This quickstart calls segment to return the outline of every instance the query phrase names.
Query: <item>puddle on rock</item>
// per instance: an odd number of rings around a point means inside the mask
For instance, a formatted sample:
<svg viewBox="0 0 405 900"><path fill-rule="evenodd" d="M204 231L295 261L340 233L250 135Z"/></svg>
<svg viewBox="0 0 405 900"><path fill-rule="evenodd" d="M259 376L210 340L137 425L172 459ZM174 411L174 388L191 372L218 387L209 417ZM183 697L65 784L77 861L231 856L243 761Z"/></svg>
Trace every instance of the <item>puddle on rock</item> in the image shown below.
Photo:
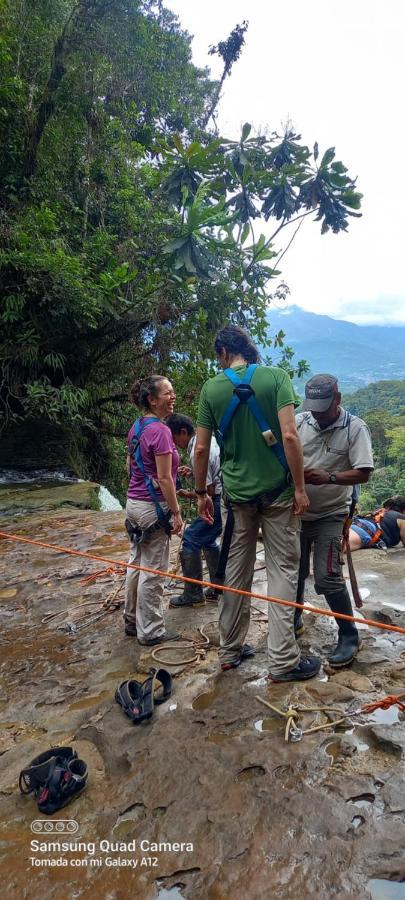
<svg viewBox="0 0 405 900"><path fill-rule="evenodd" d="M159 888L158 893L158 900L185 900L185 896L180 891L179 886L176 885L171 888ZM182 883L180 886L181 887L185 886Z"/></svg>
<svg viewBox="0 0 405 900"><path fill-rule="evenodd" d="M124 838L130 834L134 829L135 825L134 820L130 819L123 819L119 823L115 825L113 831L114 837L120 838Z"/></svg>
<svg viewBox="0 0 405 900"><path fill-rule="evenodd" d="M136 803L131 807L120 815L115 824L113 830L114 837L126 837L134 828L137 822L145 818L145 806L141 803Z"/></svg>
<svg viewBox="0 0 405 900"><path fill-rule="evenodd" d="M371 896L372 900L405 900L405 886L404 882L397 882L386 879L370 879L366 886Z"/></svg>
<svg viewBox="0 0 405 900"><path fill-rule="evenodd" d="M392 706L388 709L376 709L370 716L370 721L374 723L381 724L393 724L399 722L399 711L396 706Z"/></svg>
<svg viewBox="0 0 405 900"><path fill-rule="evenodd" d="M365 819L361 816L355 816L352 820L351 825L352 823L353 828L355 829L359 828L362 824L365 824Z"/></svg>
<svg viewBox="0 0 405 900"><path fill-rule="evenodd" d="M333 741L329 743L324 747L326 754L331 757L331 765L335 762L339 756L341 752L341 746L339 742Z"/></svg>
<svg viewBox="0 0 405 900"><path fill-rule="evenodd" d="M219 733L214 733L207 736L207 741L217 744L221 744L228 740L232 740L237 735L233 734Z"/></svg>
<svg viewBox="0 0 405 900"><path fill-rule="evenodd" d="M143 672L129 672L128 669L120 670L108 671L105 676L109 679L116 679L122 681L136 680L142 682L149 676Z"/></svg>
<svg viewBox="0 0 405 900"><path fill-rule="evenodd" d="M111 692L106 690L97 695L88 696L69 705L68 711L85 709L97 704L108 698L112 699L111 698Z"/></svg>
<svg viewBox="0 0 405 900"><path fill-rule="evenodd" d="M218 687L211 691L199 694L193 701L192 704L192 708L198 711L202 711L209 708L219 696L220 692Z"/></svg>
<svg viewBox="0 0 405 900"><path fill-rule="evenodd" d="M260 733L264 731L269 732L281 732L282 728L282 724L277 717L271 718L259 719L254 722L254 729Z"/></svg>
<svg viewBox="0 0 405 900"><path fill-rule="evenodd" d="M1 600L6 599L10 599L16 596L17 592L17 588L6 588L1 590L0 591L0 598Z"/></svg>
<svg viewBox="0 0 405 900"><path fill-rule="evenodd" d="M346 802L350 802L354 804L357 808L362 809L366 809L371 806L374 802L375 798L374 794L368 793L349 798Z"/></svg>
<svg viewBox="0 0 405 900"><path fill-rule="evenodd" d="M246 782L251 780L259 776L265 775L265 770L263 766L257 765L252 765L246 767L239 771L236 777L236 782Z"/></svg>

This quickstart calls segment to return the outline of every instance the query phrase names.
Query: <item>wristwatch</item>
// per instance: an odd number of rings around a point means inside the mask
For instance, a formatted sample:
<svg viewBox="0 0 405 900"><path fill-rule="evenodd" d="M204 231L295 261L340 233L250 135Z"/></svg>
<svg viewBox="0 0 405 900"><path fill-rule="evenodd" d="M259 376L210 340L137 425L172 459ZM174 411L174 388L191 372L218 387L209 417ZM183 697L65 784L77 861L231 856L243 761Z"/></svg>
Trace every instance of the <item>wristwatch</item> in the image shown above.
<svg viewBox="0 0 405 900"><path fill-rule="evenodd" d="M198 496L203 496L207 493L207 489L205 488L201 490L199 490L195 489L195 494Z"/></svg>
<svg viewBox="0 0 405 900"><path fill-rule="evenodd" d="M337 477L335 473L331 473L329 476L329 483L334 484L338 483L337 482Z"/></svg>

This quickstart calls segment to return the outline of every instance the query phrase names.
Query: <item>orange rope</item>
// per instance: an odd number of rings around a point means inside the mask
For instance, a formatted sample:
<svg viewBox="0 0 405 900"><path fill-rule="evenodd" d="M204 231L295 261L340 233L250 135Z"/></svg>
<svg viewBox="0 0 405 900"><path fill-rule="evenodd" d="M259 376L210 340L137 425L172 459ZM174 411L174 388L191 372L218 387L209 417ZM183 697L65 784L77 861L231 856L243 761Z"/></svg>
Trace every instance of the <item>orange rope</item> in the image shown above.
<svg viewBox="0 0 405 900"><path fill-rule="evenodd" d="M87 577L81 580L80 584L88 584L95 580L104 576L116 574L119 575L125 575L125 569L121 566L110 566L98 571Z"/></svg>
<svg viewBox="0 0 405 900"><path fill-rule="evenodd" d="M389 695L383 698L382 700L367 704L363 706L361 711L366 713L370 713L380 708L385 710L390 708L393 705L397 705L401 711L405 711L405 703L401 702L402 698L405 698L405 693L401 693L400 695Z"/></svg>
<svg viewBox="0 0 405 900"><path fill-rule="evenodd" d="M22 537L5 532L0 532L0 538L6 539L42 547L56 552L60 552L80 557L86 559L91 559L114 565L158 575L171 580L176 579L186 583L195 584L216 589L220 591L224 590L228 593L275 603L279 605L302 609L302 604L268 595L243 590L203 580L195 579L127 562L118 561L85 552ZM335 613L330 610L322 609L306 604L305 610L320 615L366 625L380 629L394 632L405 635L405 628L362 618L339 613Z"/></svg>

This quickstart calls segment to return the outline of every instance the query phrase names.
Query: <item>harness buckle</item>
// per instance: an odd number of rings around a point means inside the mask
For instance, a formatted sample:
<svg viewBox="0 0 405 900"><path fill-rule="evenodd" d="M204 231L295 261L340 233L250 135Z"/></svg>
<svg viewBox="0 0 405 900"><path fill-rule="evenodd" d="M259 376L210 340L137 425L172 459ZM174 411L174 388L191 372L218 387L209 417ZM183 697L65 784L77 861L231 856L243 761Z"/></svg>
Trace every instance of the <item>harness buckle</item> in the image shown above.
<svg viewBox="0 0 405 900"><path fill-rule="evenodd" d="M248 402L249 398L255 394L252 388L249 384L240 384L235 387L233 393L236 394L241 404Z"/></svg>

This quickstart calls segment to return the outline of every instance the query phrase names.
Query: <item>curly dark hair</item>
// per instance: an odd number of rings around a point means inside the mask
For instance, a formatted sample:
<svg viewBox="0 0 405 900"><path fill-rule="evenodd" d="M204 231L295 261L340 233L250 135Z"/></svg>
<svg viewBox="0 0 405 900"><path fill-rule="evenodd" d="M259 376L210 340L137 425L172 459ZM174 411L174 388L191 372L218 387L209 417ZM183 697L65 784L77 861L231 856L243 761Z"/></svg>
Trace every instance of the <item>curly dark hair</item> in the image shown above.
<svg viewBox="0 0 405 900"><path fill-rule="evenodd" d="M149 398L151 396L155 399L159 396L160 386L162 381L166 380L166 376L155 374L153 374L142 380L135 381L129 392L129 399L139 408L150 411Z"/></svg>
<svg viewBox="0 0 405 900"><path fill-rule="evenodd" d="M165 423L170 429L173 435L179 434L182 429L186 430L187 434L191 436L195 433L195 429L194 424L191 418L184 414L178 413L174 413L169 416L165 419Z"/></svg>
<svg viewBox="0 0 405 900"><path fill-rule="evenodd" d="M393 510L401 513L405 513L405 495L396 495L384 501L383 505L385 509L389 510Z"/></svg>
<svg viewBox="0 0 405 900"><path fill-rule="evenodd" d="M223 349L229 353L235 355L242 355L246 362L251 363L256 363L260 362L260 355L255 345L251 339L248 333L238 326L230 325L224 327L217 333L214 344L215 352L218 353Z"/></svg>

